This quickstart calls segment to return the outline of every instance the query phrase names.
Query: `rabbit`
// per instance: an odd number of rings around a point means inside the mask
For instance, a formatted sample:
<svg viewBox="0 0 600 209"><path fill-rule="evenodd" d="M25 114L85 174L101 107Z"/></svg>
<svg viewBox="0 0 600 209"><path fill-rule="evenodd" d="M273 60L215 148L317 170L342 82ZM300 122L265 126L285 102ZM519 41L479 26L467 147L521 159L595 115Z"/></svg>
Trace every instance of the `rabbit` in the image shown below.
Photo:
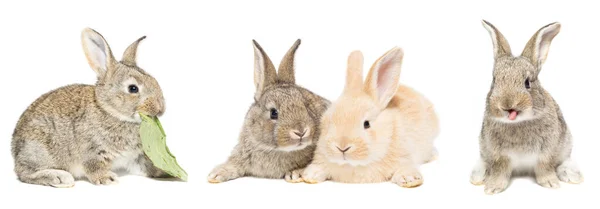
<svg viewBox="0 0 600 209"><path fill-rule="evenodd" d="M438 118L432 103L421 94L412 88L399 83L400 72L404 53L401 48L395 47L379 58L372 66L364 83L362 75L363 70L363 54L359 51L355 51L349 54L346 81L343 92L324 114L321 121L321 133L313 161L304 171L301 175L305 183L317 183L329 180L346 183L373 183L390 181L402 187L410 188L420 186L423 182L423 178L419 170L420 165L433 160L437 157L437 152L434 146L434 140L439 132Z"/></svg>
<svg viewBox="0 0 600 209"><path fill-rule="evenodd" d="M238 142L226 162L214 168L207 178L210 183L220 183L246 176L275 179L284 179L290 182L301 182L300 173L311 162L319 134L319 119L330 103L328 100L296 84L295 78L294 59L296 51L301 43L299 38L285 55L279 66L278 73L267 55L258 43L253 39L254 53L254 83L256 88L254 96L254 102L247 111Z"/></svg>
<svg viewBox="0 0 600 209"><path fill-rule="evenodd" d="M557 22L546 25L537 31L528 42L520 56L513 56L509 45L507 41L497 28L483 19L482 24L490 34L493 42L494 58L493 82L487 96L485 112L479 141L480 147L480 158L471 175L471 183L478 185L485 184L484 192L488 194L495 194L504 191L508 186L512 173L533 173L538 184L544 187L553 188L559 188L559 180L571 183L582 183L583 177L575 162L570 157L572 146L572 137L558 105L553 98L542 86L538 78L542 65L546 59L551 42L560 31L561 25Z"/></svg>
<svg viewBox="0 0 600 209"><path fill-rule="evenodd" d="M36 100L21 114L12 137L11 150L14 161L14 169L19 180L26 183L63 188L74 186L76 179L85 178L95 185L106 185L116 183L119 177L115 172L124 171L134 174L155 177L169 177L166 173L155 167L143 152L139 132L141 119L138 113L154 116L161 116L165 110L165 103L160 86L154 78L136 65L136 54L138 45L146 36L139 38L126 49L120 62L113 57L110 47L101 34L90 28L82 30L81 41L88 63L97 75L97 81L95 85L76 84L64 86L44 94Z"/></svg>

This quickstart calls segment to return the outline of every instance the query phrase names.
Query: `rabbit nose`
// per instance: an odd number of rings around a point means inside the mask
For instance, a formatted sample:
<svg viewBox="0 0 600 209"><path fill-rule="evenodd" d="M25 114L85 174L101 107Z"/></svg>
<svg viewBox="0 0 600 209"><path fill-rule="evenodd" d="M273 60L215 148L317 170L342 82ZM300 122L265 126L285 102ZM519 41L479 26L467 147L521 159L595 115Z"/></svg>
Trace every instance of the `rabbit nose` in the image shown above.
<svg viewBox="0 0 600 209"><path fill-rule="evenodd" d="M351 147L352 146L347 146L347 147L343 149L337 146L336 147L340 152L344 153L348 151Z"/></svg>
<svg viewBox="0 0 600 209"><path fill-rule="evenodd" d="M300 137L303 137L305 135L306 131L306 130L302 132L299 132L295 131L294 134Z"/></svg>
<svg viewBox="0 0 600 209"><path fill-rule="evenodd" d="M310 133L310 129L307 127L302 130L303 131L295 130L291 130L290 133L291 138L296 139L302 139L304 137L309 135Z"/></svg>

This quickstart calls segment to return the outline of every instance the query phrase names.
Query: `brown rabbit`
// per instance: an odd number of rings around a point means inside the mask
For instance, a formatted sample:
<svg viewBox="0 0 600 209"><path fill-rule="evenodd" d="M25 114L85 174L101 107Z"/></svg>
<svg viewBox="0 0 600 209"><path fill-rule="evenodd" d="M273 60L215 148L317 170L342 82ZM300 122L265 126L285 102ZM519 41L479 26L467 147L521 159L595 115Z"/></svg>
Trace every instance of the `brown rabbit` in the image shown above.
<svg viewBox="0 0 600 209"><path fill-rule="evenodd" d="M226 162L216 167L208 176L208 181L212 183L219 183L245 176L252 176L266 178L282 178L291 182L301 182L300 173L311 162L319 134L319 119L329 104L329 101L296 84L295 77L294 61L295 53L301 43L298 39L284 57L277 72L270 59L257 42L253 40L255 57L254 74L254 81L256 88L254 97L255 101L247 112L242 130L239 137L239 141Z"/></svg>
<svg viewBox="0 0 600 209"><path fill-rule="evenodd" d="M572 140L571 135L561 111L558 105L548 92L542 87L538 75L547 56L551 42L560 30L560 23L551 23L538 30L529 41L520 56L513 56L509 44L499 30L487 21L483 21L484 26L490 34L493 42L495 64L493 74L493 82L486 103L486 110L482 126L480 141L480 153L481 159L473 171L471 177L471 182L476 185L485 184L485 193L490 194L500 193L508 187L512 172L533 172L538 183L542 186L552 188L559 188L559 180L572 183L580 183L583 179L581 173L571 158Z"/></svg>
<svg viewBox="0 0 600 209"><path fill-rule="evenodd" d="M73 187L77 177L86 177L92 184L110 184L117 181L116 170L123 169L131 173L156 177L168 176L152 165L141 149L139 134L140 118L138 113L154 116L161 116L166 109L161 89L156 80L136 65L136 53L138 44L146 37L140 38L127 48L120 62L115 60L109 46L103 37L94 30L88 28L82 31L82 42L84 51L91 68L96 72L98 80L96 85L75 84L59 88L43 95L30 105L22 115L14 131L12 143L12 154L14 158L16 174L21 182L58 187Z"/></svg>

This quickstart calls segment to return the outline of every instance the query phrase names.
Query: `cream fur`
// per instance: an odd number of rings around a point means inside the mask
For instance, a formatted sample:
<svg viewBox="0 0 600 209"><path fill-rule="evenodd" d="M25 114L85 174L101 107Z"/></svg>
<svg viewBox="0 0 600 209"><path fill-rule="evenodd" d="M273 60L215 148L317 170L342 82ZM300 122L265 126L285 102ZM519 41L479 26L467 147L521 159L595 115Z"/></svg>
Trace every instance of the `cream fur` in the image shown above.
<svg viewBox="0 0 600 209"><path fill-rule="evenodd" d="M435 150L433 146L433 142L439 131L438 120L432 104L419 93L407 86L401 85L397 89L386 107L381 110L377 107L379 100L368 91L355 90L363 85L357 82L356 76L360 75L361 67L353 66L354 63L362 64L361 60L351 60L358 58L362 59L362 55L353 52L349 59L348 78L355 81L347 81L346 88L356 89L346 89L342 95L324 115L322 119L322 129L320 137L312 164L308 166L302 176L306 183L316 183L327 180L349 183L372 183L388 181L392 181L406 187L419 186L423 180L418 170L418 166L429 161L434 157ZM373 66L364 86L373 87L370 82L381 82L382 77L377 81L371 75L378 66L385 66L400 67L389 63L379 64L379 60L391 60L384 57L390 54L399 55L392 50L377 61ZM393 78L391 82L397 82L400 72L391 72ZM372 128L364 129L363 120L368 120ZM343 155L338 149L349 148Z"/></svg>

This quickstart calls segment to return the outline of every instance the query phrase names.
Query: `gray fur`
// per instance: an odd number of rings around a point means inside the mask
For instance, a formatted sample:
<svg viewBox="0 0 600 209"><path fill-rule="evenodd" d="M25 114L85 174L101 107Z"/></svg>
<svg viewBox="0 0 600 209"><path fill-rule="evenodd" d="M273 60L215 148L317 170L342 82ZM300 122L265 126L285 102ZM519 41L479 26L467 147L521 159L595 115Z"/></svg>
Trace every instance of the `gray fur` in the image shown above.
<svg viewBox="0 0 600 209"><path fill-rule="evenodd" d="M494 44L494 52L495 58L493 82L486 101L486 109L480 137L480 150L482 167L473 171L472 180L473 184L485 184L485 193L492 194L501 192L507 187L516 164L514 156L527 155L536 156L536 160L530 168L539 184L546 187L558 187L558 181L566 178L566 173L557 173L557 168L570 159L572 140L569 130L558 105L551 96L541 85L538 75L545 58L544 52L536 48L536 40L546 27L553 27L552 31L546 33L541 42L549 47L550 42L558 32L560 25L552 24L545 26L536 33L529 42L521 56L512 56L508 43L499 31L492 25L484 21L490 31ZM521 121L515 122L500 121L499 118L508 118L507 110L517 110L521 115L529 111L532 116ZM577 175L581 175L575 167L568 168ZM526 79L530 79L530 90L525 87Z"/></svg>
<svg viewBox="0 0 600 209"><path fill-rule="evenodd" d="M90 63L97 73L98 79L96 85L86 85L78 84L65 86L44 94L31 104L21 116L13 133L12 146L16 174L21 182L58 187L72 187L77 177L83 177L95 184L109 184L117 181L116 170L129 170L139 167L136 171L153 177L166 177L165 173L156 168L143 153L139 136L140 119L136 118L138 112L155 116L161 115L165 110L162 92L156 80L137 66L114 61L108 45L99 33L87 28L83 33L83 40L97 38L94 42L95 46L106 47L102 53L106 58L105 69L101 69ZM126 92L128 84L124 82L134 79L141 89L137 95ZM128 50L124 57L130 61L135 60L135 53ZM84 49L89 60L91 55L87 46L84 42ZM123 167L113 164L117 160ZM123 121L123 116L130 119ZM97 43L98 39L104 43ZM135 46L141 39L134 43Z"/></svg>
<svg viewBox="0 0 600 209"><path fill-rule="evenodd" d="M254 41L256 62L255 69L255 82L257 90L255 94L255 101L250 107L246 115L244 124L237 144L226 162L216 167L208 176L208 180L213 183L218 183L245 176L252 176L266 178L284 178L291 181L295 181L299 178L298 174L311 162L319 134L319 121L322 114L331 102L295 84L294 71L293 65L295 52L301 40L298 40L282 60L278 75L275 71L275 68L258 43ZM290 138L290 130L301 130L308 127L311 133L299 139ZM280 149L298 146L300 140L302 144L311 143L303 149L289 151ZM277 108L280 117L275 121L270 118L270 108Z"/></svg>

